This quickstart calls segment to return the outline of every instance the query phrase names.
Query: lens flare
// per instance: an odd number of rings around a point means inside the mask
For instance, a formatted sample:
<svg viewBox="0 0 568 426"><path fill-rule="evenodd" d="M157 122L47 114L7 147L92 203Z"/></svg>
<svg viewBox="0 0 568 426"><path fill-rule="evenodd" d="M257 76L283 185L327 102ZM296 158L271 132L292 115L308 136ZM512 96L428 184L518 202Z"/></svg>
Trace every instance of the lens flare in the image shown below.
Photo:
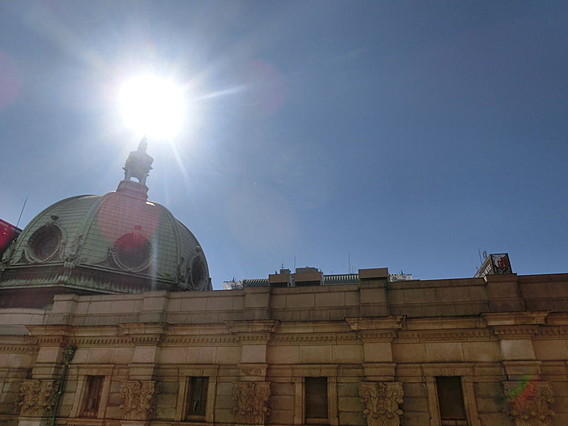
<svg viewBox="0 0 568 426"><path fill-rule="evenodd" d="M141 75L130 79L123 84L119 92L119 108L125 124L129 129L139 134L158 139L171 138L177 135L186 123L187 109L186 89L171 80L161 78L154 75Z"/></svg>

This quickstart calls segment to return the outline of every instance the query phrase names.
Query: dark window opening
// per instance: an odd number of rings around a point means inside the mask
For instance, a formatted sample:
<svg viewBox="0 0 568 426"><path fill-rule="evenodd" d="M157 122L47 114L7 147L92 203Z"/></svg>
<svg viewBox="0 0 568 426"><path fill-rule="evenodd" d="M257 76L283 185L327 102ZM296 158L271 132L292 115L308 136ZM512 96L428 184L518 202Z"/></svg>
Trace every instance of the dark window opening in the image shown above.
<svg viewBox="0 0 568 426"><path fill-rule="evenodd" d="M59 228L54 225L46 225L37 230L31 237L30 244L35 257L40 260L47 260L54 256L59 248L62 238L62 234Z"/></svg>
<svg viewBox="0 0 568 426"><path fill-rule="evenodd" d="M440 412L440 417L443 425L464 425L467 419L465 409L462 388L461 377L457 376L441 376L436 378L437 389Z"/></svg>
<svg viewBox="0 0 568 426"><path fill-rule="evenodd" d="M187 420L201 420L205 418L207 401L208 383L208 377L192 377L188 379L188 386L186 410L186 414L185 416Z"/></svg>
<svg viewBox="0 0 568 426"><path fill-rule="evenodd" d="M131 269L139 269L144 267L147 263L151 254L151 245L147 238L138 233L128 233L118 239L115 244L115 250L117 258L121 266Z"/></svg>
<svg viewBox="0 0 568 426"><path fill-rule="evenodd" d="M305 377L305 406L306 422L314 424L328 424L328 402L327 381L327 377Z"/></svg>
<svg viewBox="0 0 568 426"><path fill-rule="evenodd" d="M97 417L98 410L99 408L104 380L105 376L87 376L86 383L86 388L84 396L83 404L80 416L85 417L93 418Z"/></svg>

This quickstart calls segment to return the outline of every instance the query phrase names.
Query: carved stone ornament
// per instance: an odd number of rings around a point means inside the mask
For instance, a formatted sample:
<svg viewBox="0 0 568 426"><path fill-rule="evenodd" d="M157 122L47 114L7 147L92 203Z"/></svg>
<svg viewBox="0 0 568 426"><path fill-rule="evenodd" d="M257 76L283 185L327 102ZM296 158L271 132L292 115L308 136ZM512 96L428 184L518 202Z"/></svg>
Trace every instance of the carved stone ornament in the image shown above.
<svg viewBox="0 0 568 426"><path fill-rule="evenodd" d="M367 419L368 426L400 426L400 417L404 412L398 407L403 401L403 388L401 382L362 382L359 388L359 392L364 408L364 413Z"/></svg>
<svg viewBox="0 0 568 426"><path fill-rule="evenodd" d="M237 422L248 424L264 424L265 420L270 414L269 400L270 396L270 383L266 382L242 382L235 384L233 390L233 396L235 403L234 411Z"/></svg>
<svg viewBox="0 0 568 426"><path fill-rule="evenodd" d="M55 380L48 380L30 379L23 381L20 387L20 415L25 416L42 417L49 416L55 405L56 401L56 384Z"/></svg>
<svg viewBox="0 0 568 426"><path fill-rule="evenodd" d="M551 409L553 401L553 393L550 384L546 382L525 380L516 382L505 382L504 387L507 406L506 409L507 414L513 419L515 426L548 426L552 424L552 419L555 413Z"/></svg>
<svg viewBox="0 0 568 426"><path fill-rule="evenodd" d="M121 387L121 394L122 400L121 407L123 410L123 419L132 420L145 420L150 418L153 414L155 397L156 383L153 381L148 381L132 380L123 383Z"/></svg>

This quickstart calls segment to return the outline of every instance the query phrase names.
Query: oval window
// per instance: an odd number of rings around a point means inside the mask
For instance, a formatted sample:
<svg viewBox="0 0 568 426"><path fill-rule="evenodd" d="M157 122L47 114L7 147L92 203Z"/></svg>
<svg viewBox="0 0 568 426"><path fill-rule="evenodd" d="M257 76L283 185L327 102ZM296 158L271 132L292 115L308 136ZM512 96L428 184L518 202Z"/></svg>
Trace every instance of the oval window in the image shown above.
<svg viewBox="0 0 568 426"><path fill-rule="evenodd" d="M54 225L45 225L34 232L34 233L30 239L30 245L33 256L37 259L43 261L48 260L56 254L60 246L62 239L62 234L60 229Z"/></svg>
<svg viewBox="0 0 568 426"><path fill-rule="evenodd" d="M124 268L132 270L138 270L143 269L147 265L151 252L151 245L147 238L138 233L128 233L119 238L115 243L114 250L118 263Z"/></svg>

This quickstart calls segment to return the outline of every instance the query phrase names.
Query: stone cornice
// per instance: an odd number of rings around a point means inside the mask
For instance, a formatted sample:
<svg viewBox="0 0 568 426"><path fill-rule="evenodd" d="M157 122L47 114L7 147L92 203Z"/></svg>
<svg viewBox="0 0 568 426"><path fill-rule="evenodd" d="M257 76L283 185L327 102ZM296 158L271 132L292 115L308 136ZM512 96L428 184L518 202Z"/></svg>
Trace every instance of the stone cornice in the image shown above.
<svg viewBox="0 0 568 426"><path fill-rule="evenodd" d="M440 330L463 329L471 329L486 328L486 323L484 319L477 316L471 317L440 317L414 318L406 319L405 324L405 330Z"/></svg>
<svg viewBox="0 0 568 426"><path fill-rule="evenodd" d="M353 331L380 330L397 330L403 328L404 324L405 316L390 316L388 317L362 318L363 317L353 318L345 318L345 320L350 327Z"/></svg>
<svg viewBox="0 0 568 426"><path fill-rule="evenodd" d="M565 339L568 335L568 326L548 326L544 327L540 327L537 334L536 333L535 338L544 340L547 339Z"/></svg>
<svg viewBox="0 0 568 426"><path fill-rule="evenodd" d="M69 343L70 343L76 346L130 346L132 343L130 336L74 336L69 339Z"/></svg>
<svg viewBox="0 0 568 426"><path fill-rule="evenodd" d="M155 346L160 343L162 339L162 335L149 335L146 334L142 335L135 335L129 336L130 343L139 346Z"/></svg>
<svg viewBox="0 0 568 426"><path fill-rule="evenodd" d="M397 331L393 330L369 330L367 331L362 331L357 333L358 339L363 342L392 342L397 336Z"/></svg>
<svg viewBox="0 0 568 426"><path fill-rule="evenodd" d="M273 320L252 320L250 321L244 320L242 321L226 321L225 324L228 331L233 334L259 334L270 333L274 332L279 325L281 321Z"/></svg>
<svg viewBox="0 0 568 426"><path fill-rule="evenodd" d="M237 336L229 335L193 335L173 336L165 336L162 342L162 346L174 346L197 345L209 345L228 344L232 345L240 343Z"/></svg>
<svg viewBox="0 0 568 426"><path fill-rule="evenodd" d="M228 332L237 337L239 343L244 344L266 344L270 341L272 333L276 330L280 323L280 321L274 320L254 320L250 321L226 321L225 324Z"/></svg>
<svg viewBox="0 0 568 426"><path fill-rule="evenodd" d="M408 341L412 341L423 342L427 341L432 342L457 341L479 341L496 340L492 330L484 328L476 328L474 329L452 329L430 330L415 330L411 331L405 330L399 332L397 341L401 342Z"/></svg>
<svg viewBox="0 0 568 426"><path fill-rule="evenodd" d="M119 331L122 336L128 337L131 344L143 346L154 346L159 344L163 338L165 329L164 326L158 324L154 325L134 323L129 323L127 324L119 324Z"/></svg>
<svg viewBox="0 0 568 426"><path fill-rule="evenodd" d="M33 345L17 344L4 344L0 346L0 353L8 353L23 354L27 354L36 352L39 348Z"/></svg>
<svg viewBox="0 0 568 426"><path fill-rule="evenodd" d="M151 324L153 325L142 323L119 323L118 326L121 334L128 335L153 335L160 334L164 333L165 329L164 325L156 324L157 325Z"/></svg>
<svg viewBox="0 0 568 426"><path fill-rule="evenodd" d="M35 340L36 340L37 344L41 346L65 346L70 340L68 336L56 335L46 335L42 336L37 336Z"/></svg>
<svg viewBox="0 0 568 426"><path fill-rule="evenodd" d="M30 334L34 336L51 335L68 335L72 333L73 327L66 325L26 325L26 327L30 332Z"/></svg>
<svg viewBox="0 0 568 426"><path fill-rule="evenodd" d="M335 344L358 343L359 339L357 335L352 333L337 333L315 334L309 334L292 333L288 334L276 334L272 336L271 344Z"/></svg>
<svg viewBox="0 0 568 426"><path fill-rule="evenodd" d="M512 326L498 326L492 327L495 335L502 339L525 339L530 338L535 335L539 332L539 325L514 325Z"/></svg>
<svg viewBox="0 0 568 426"><path fill-rule="evenodd" d="M501 326L524 325L540 325L545 324L547 318L550 313L548 312L528 312L516 312L494 313L485 313L481 315L485 320L488 326Z"/></svg>

